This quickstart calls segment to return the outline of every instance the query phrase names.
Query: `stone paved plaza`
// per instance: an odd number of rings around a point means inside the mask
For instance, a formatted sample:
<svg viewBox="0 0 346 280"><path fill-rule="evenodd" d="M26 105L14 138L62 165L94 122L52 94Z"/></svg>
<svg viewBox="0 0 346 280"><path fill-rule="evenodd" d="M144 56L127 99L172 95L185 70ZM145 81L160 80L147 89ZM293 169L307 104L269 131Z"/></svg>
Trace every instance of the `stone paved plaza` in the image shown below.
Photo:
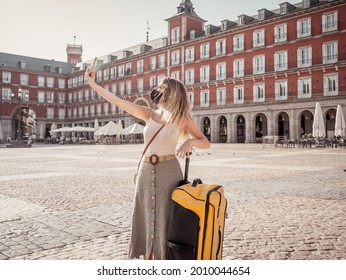
<svg viewBox="0 0 346 280"><path fill-rule="evenodd" d="M133 191L133 178L143 145L35 145L31 148L11 149L0 147L0 259L126 259L130 231ZM212 144L211 150L197 151L191 158L190 179L199 177L207 183L216 183L224 185L228 202L228 217L225 227L223 259L346 259L346 155L346 149L307 148L275 148L269 144L264 148L259 144Z"/></svg>

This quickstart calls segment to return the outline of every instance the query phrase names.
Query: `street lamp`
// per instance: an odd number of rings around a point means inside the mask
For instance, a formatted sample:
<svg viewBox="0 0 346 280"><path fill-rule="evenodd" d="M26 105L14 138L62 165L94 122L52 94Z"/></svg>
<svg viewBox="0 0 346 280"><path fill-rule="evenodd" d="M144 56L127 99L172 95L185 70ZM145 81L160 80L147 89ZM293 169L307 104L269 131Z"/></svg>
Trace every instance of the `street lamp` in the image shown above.
<svg viewBox="0 0 346 280"><path fill-rule="evenodd" d="M19 104L19 118L18 122L17 137L16 141L21 141L22 139L21 122L22 118L21 111L21 107L23 99L23 95L22 90L23 89L19 88L18 93L18 97L17 97ZM12 99L15 99L15 95L12 91L11 95ZM25 93L25 99L29 98L28 97L28 93Z"/></svg>

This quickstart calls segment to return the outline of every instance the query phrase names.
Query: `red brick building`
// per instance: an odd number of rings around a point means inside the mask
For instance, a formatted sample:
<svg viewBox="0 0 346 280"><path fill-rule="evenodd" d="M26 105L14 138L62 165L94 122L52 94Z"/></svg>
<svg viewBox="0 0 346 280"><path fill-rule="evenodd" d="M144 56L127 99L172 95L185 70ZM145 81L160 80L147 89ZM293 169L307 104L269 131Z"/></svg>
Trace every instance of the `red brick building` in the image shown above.
<svg viewBox="0 0 346 280"><path fill-rule="evenodd" d="M177 13L166 20L168 24L168 34L164 37L100 57L98 63L97 82L117 95L143 105L150 106L148 92L164 76L176 77L186 85L194 116L201 129L212 142L256 142L266 135L275 135L296 139L311 132L316 100L321 103L328 138L333 136L337 105L343 105L345 116L346 98L346 2L340 0L330 1L304 0L297 4L283 3L275 10L260 9L255 16L241 15L235 20L223 20L220 25L205 25L205 21L197 15L191 1L183 0L177 9ZM8 136L15 137L18 102L9 98L9 91L17 92L19 87L29 91L29 99L21 105L36 118L36 138L45 138L53 122L59 126L74 125L93 126L95 117L103 124L111 120L122 121L126 127L137 120L97 96L87 85L84 78L84 71L90 62L80 62L77 66L67 63L57 66L56 62L45 62L43 69L30 69L28 61L26 68L10 66L3 61L10 54L0 54L0 84L1 92L0 115L4 139Z"/></svg>

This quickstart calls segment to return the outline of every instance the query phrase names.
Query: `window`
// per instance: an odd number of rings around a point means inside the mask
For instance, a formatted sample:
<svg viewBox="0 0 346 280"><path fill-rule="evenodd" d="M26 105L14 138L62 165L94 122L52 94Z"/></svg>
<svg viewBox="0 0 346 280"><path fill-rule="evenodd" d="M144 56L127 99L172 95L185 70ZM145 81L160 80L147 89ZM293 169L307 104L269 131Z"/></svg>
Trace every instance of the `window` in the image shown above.
<svg viewBox="0 0 346 280"><path fill-rule="evenodd" d="M180 80L179 75L180 77L180 75L179 71L174 71L176 72L172 72L171 76L173 79Z"/></svg>
<svg viewBox="0 0 346 280"><path fill-rule="evenodd" d="M54 117L54 108L47 108L47 119L53 119Z"/></svg>
<svg viewBox="0 0 346 280"><path fill-rule="evenodd" d="M38 102L40 103L44 103L45 101L45 92L43 91L38 91Z"/></svg>
<svg viewBox="0 0 346 280"><path fill-rule="evenodd" d="M144 66L143 61L144 60L138 60L137 63L137 73L142 73L144 69L143 64Z"/></svg>
<svg viewBox="0 0 346 280"><path fill-rule="evenodd" d="M119 65L118 68L118 73L119 77L124 77L125 73L125 65Z"/></svg>
<svg viewBox="0 0 346 280"><path fill-rule="evenodd" d="M2 79L3 83L11 83L11 72L5 72L5 70L2 74Z"/></svg>
<svg viewBox="0 0 346 280"><path fill-rule="evenodd" d="M297 21L297 38L301 38L309 36L311 36L311 19L309 18L305 19L304 19Z"/></svg>
<svg viewBox="0 0 346 280"><path fill-rule="evenodd" d="M238 35L233 38L233 50L236 51L243 51L244 49L244 34L240 34L242 35Z"/></svg>
<svg viewBox="0 0 346 280"><path fill-rule="evenodd" d="M126 75L131 75L131 63L126 63Z"/></svg>
<svg viewBox="0 0 346 280"><path fill-rule="evenodd" d="M253 101L256 102L264 102L265 100L265 96L264 91L265 87L264 83L260 83L262 84L254 84L253 89Z"/></svg>
<svg viewBox="0 0 346 280"><path fill-rule="evenodd" d="M54 87L54 78L52 77L47 77L47 87L52 88Z"/></svg>
<svg viewBox="0 0 346 280"><path fill-rule="evenodd" d="M285 24L283 25L275 26L275 31L274 29L275 35L274 34L275 41L274 39L275 43L284 42L288 41L287 40L287 24Z"/></svg>
<svg viewBox="0 0 346 280"><path fill-rule="evenodd" d="M338 11L326 14L325 13L322 17L322 32L327 32L334 31L338 29Z"/></svg>
<svg viewBox="0 0 346 280"><path fill-rule="evenodd" d="M2 99L5 100L11 100L11 89L9 88L2 88Z"/></svg>
<svg viewBox="0 0 346 280"><path fill-rule="evenodd" d="M193 68L191 69L186 70L185 75L185 81L186 85L190 85L194 84L194 70Z"/></svg>
<svg viewBox="0 0 346 280"><path fill-rule="evenodd" d="M203 107L209 107L209 90L205 90L207 91L201 91L200 96L200 106Z"/></svg>
<svg viewBox="0 0 346 280"><path fill-rule="evenodd" d="M90 91L90 96L91 100L95 100L95 92L92 88Z"/></svg>
<svg viewBox="0 0 346 280"><path fill-rule="evenodd" d="M243 85L241 86L235 86L233 91L234 97L234 104L243 104L244 102L244 87Z"/></svg>
<svg viewBox="0 0 346 280"><path fill-rule="evenodd" d="M116 106L113 104L111 104L111 114L115 115L116 113Z"/></svg>
<svg viewBox="0 0 346 280"><path fill-rule="evenodd" d="M159 84L166 76L163 74L161 74L157 76L157 84ZM178 76L179 78L179 73Z"/></svg>
<svg viewBox="0 0 346 280"><path fill-rule="evenodd" d="M119 89L120 95L124 95L125 91L125 86L124 82L121 82L119 85Z"/></svg>
<svg viewBox="0 0 346 280"><path fill-rule="evenodd" d="M101 71L97 71L96 74L96 78L97 82L101 82L102 80L102 71L100 70Z"/></svg>
<svg viewBox="0 0 346 280"><path fill-rule="evenodd" d="M150 70L155 70L156 68L156 57L151 57L150 60Z"/></svg>
<svg viewBox="0 0 346 280"><path fill-rule="evenodd" d="M177 28L173 28L172 31L171 38L172 36L172 44L180 43L179 42L179 27L175 27Z"/></svg>
<svg viewBox="0 0 346 280"><path fill-rule="evenodd" d="M54 92L47 92L46 95L46 99L47 103L53 103L54 101Z"/></svg>
<svg viewBox="0 0 346 280"><path fill-rule="evenodd" d="M97 104L96 107L96 113L99 117L101 115L102 111L102 109L101 104Z"/></svg>
<svg viewBox="0 0 346 280"><path fill-rule="evenodd" d="M286 100L287 98L287 80L283 80L285 81L276 81L275 84L275 96L276 100Z"/></svg>
<svg viewBox="0 0 346 280"><path fill-rule="evenodd" d="M253 59L253 74L261 74L265 73L265 56L263 55L259 55L261 56L255 56Z"/></svg>
<svg viewBox="0 0 346 280"><path fill-rule="evenodd" d="M104 115L107 115L105 116L109 115L109 103L104 103L103 107Z"/></svg>
<svg viewBox="0 0 346 280"><path fill-rule="evenodd" d="M116 67L112 67L110 71L111 79L117 78L116 77Z"/></svg>
<svg viewBox="0 0 346 280"><path fill-rule="evenodd" d="M204 44L200 46L200 57L201 59L205 58L209 58L209 42L208 44Z"/></svg>
<svg viewBox="0 0 346 280"><path fill-rule="evenodd" d="M84 116L87 117L89 116L89 107L88 106L84 106Z"/></svg>
<svg viewBox="0 0 346 280"><path fill-rule="evenodd" d="M274 58L275 61L274 62L275 65L274 66L275 71L280 71L287 70L287 51L281 51L283 52L279 52L275 53Z"/></svg>
<svg viewBox="0 0 346 280"><path fill-rule="evenodd" d="M90 116L93 117L95 116L95 105L90 105Z"/></svg>
<svg viewBox="0 0 346 280"><path fill-rule="evenodd" d="M338 74L336 73L337 74L332 74L324 75L324 95L327 96L333 96L338 95Z"/></svg>
<svg viewBox="0 0 346 280"><path fill-rule="evenodd" d="M298 68L307 67L311 66L312 62L312 47L301 47L303 48L298 48Z"/></svg>
<svg viewBox="0 0 346 280"><path fill-rule="evenodd" d="M194 92L187 92L188 99L190 106L190 108L193 108L194 104Z"/></svg>
<svg viewBox="0 0 346 280"><path fill-rule="evenodd" d="M104 69L103 72L103 76L104 80L109 80L109 69Z"/></svg>
<svg viewBox="0 0 346 280"><path fill-rule="evenodd" d="M65 102L65 93L60 93L62 92L58 93L58 100L59 104L64 104Z"/></svg>
<svg viewBox="0 0 346 280"><path fill-rule="evenodd" d="M89 93L89 89L85 89L84 93L84 97L86 101L89 101L90 98Z"/></svg>
<svg viewBox="0 0 346 280"><path fill-rule="evenodd" d="M323 46L323 64L332 63L334 63L338 61L338 42L331 42L327 43L324 43Z"/></svg>
<svg viewBox="0 0 346 280"><path fill-rule="evenodd" d="M65 89L66 83L65 79L58 79L58 88L61 89Z"/></svg>
<svg viewBox="0 0 346 280"><path fill-rule="evenodd" d="M189 62L194 61L194 47L193 47L186 49L186 62Z"/></svg>
<svg viewBox="0 0 346 280"><path fill-rule="evenodd" d="M127 94L131 94L132 90L132 85L131 81L126 81L126 92Z"/></svg>
<svg viewBox="0 0 346 280"><path fill-rule="evenodd" d="M164 55L160 55L159 58L159 68L164 68L165 66L165 55L163 54Z"/></svg>
<svg viewBox="0 0 346 280"><path fill-rule="evenodd" d="M81 74L78 78L78 86L83 86L84 76L82 75Z"/></svg>
<svg viewBox="0 0 346 280"><path fill-rule="evenodd" d="M200 82L209 82L210 79L209 74L209 66L204 66L200 68Z"/></svg>
<svg viewBox="0 0 346 280"><path fill-rule="evenodd" d="M226 54L226 39L221 39L223 40L218 40L216 43L216 55L222 55Z"/></svg>
<svg viewBox="0 0 346 280"><path fill-rule="evenodd" d="M226 88L218 88L216 92L217 104L218 105L225 105L226 103Z"/></svg>
<svg viewBox="0 0 346 280"><path fill-rule="evenodd" d="M59 108L59 119L65 119L65 109L63 108Z"/></svg>
<svg viewBox="0 0 346 280"><path fill-rule="evenodd" d="M156 76L151 76L150 79L150 88L152 88L156 86L157 85L156 80Z"/></svg>
<svg viewBox="0 0 346 280"><path fill-rule="evenodd" d="M29 79L29 78L28 74L20 74L20 85L28 85Z"/></svg>
<svg viewBox="0 0 346 280"><path fill-rule="evenodd" d="M311 77L306 77L298 79L298 98L311 98L312 94L311 89Z"/></svg>
<svg viewBox="0 0 346 280"><path fill-rule="evenodd" d="M72 84L73 88L77 87L77 77L74 77L72 80ZM102 76L101 74L101 78L102 80Z"/></svg>
<svg viewBox="0 0 346 280"><path fill-rule="evenodd" d="M41 76L38 76L38 87L45 87L45 77Z"/></svg>
<svg viewBox="0 0 346 280"><path fill-rule="evenodd" d="M261 30L253 32L253 47L257 47L264 46L265 44L264 34L264 30Z"/></svg>
<svg viewBox="0 0 346 280"><path fill-rule="evenodd" d="M226 63L224 62L222 63L220 63L216 65L216 80L222 80L226 79Z"/></svg>
<svg viewBox="0 0 346 280"><path fill-rule="evenodd" d="M77 108L73 108L73 117L76 118L77 118L77 112L78 114Z"/></svg>
<svg viewBox="0 0 346 280"><path fill-rule="evenodd" d="M233 72L234 70L233 76L236 77L243 77L244 75L244 59L236 59L238 60L234 60L233 65L234 63L233 68Z"/></svg>
<svg viewBox="0 0 346 280"><path fill-rule="evenodd" d="M83 107L78 107L78 115L80 118L83 117Z"/></svg>
<svg viewBox="0 0 346 280"><path fill-rule="evenodd" d="M173 51L172 54L172 65L176 65L180 63L180 52L178 49L177 51Z"/></svg>
<svg viewBox="0 0 346 280"><path fill-rule="evenodd" d="M116 95L117 87L117 86L115 83L111 85L111 92L114 94L112 95Z"/></svg>
<svg viewBox="0 0 346 280"><path fill-rule="evenodd" d="M143 91L143 79L141 78L142 79L138 79L137 82L137 91L140 93L144 92Z"/></svg>
<svg viewBox="0 0 346 280"><path fill-rule="evenodd" d="M23 101L29 101L30 95L29 94L29 90L25 89L26 90L22 90L22 97Z"/></svg>

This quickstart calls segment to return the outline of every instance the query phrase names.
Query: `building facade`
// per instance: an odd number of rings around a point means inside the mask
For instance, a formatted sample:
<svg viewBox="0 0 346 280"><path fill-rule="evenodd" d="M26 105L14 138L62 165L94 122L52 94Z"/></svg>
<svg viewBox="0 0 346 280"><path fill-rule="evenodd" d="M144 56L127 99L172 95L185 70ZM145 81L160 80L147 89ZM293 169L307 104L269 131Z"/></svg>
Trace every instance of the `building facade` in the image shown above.
<svg viewBox="0 0 346 280"><path fill-rule="evenodd" d="M263 136L282 136L293 140L312 132L315 103L320 102L324 117L327 137L333 138L337 104L342 106L346 115L346 2L341 0L328 1L305 0L296 4L283 3L275 10L260 9L256 16L239 15L237 21L223 20L220 25L205 25L206 21L197 15L190 0L182 0L177 9L177 13L166 20L168 24L167 36L99 58L96 76L97 82L117 96L145 106L151 106L148 93L165 75L181 80L186 86L194 117L203 132L212 142L253 143L261 140ZM0 115L4 139L9 136L15 139L19 116L29 115L35 119L34 126L28 133L35 133L38 140L47 137L53 121L58 127L76 125L93 126L96 117L102 125L110 121L122 121L125 127L138 121L98 96L87 85L84 74L88 61L75 65L68 63L58 66L46 62L41 70L31 69L25 59L17 60L16 67L6 64L3 58L10 55L0 53L0 84L1 92ZM28 99L21 102L10 98L10 92L18 92L19 87L30 94ZM21 60L29 67L19 67ZM19 115L19 106L23 112Z"/></svg>

